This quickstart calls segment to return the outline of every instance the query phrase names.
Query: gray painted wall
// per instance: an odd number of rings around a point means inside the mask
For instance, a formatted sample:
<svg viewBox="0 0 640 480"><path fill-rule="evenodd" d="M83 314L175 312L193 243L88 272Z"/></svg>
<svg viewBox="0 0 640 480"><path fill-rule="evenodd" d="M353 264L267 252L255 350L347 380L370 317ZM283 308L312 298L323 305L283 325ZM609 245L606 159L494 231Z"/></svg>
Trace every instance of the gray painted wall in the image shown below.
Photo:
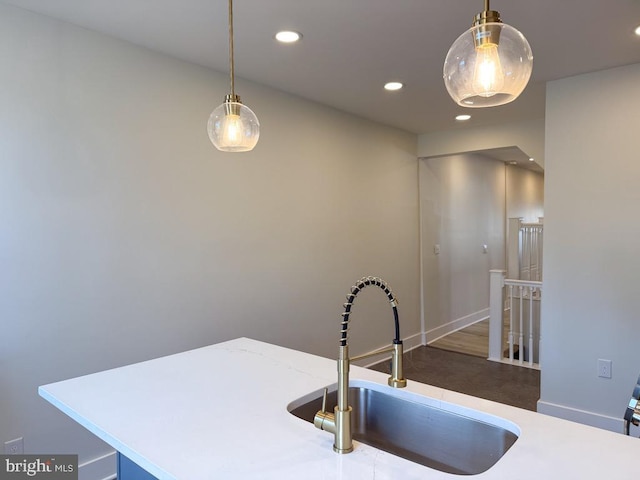
<svg viewBox="0 0 640 480"><path fill-rule="evenodd" d="M589 74L551 82L548 86L546 134L544 300L542 304L542 377L540 410L549 413L620 431L622 427L620 420L640 370L638 358L638 335L640 303L638 292L638 243L640 224L637 219L640 202L640 169L638 145L638 126L640 122L640 64ZM599 358L613 360L613 378L598 378L596 365Z"/></svg>
<svg viewBox="0 0 640 480"><path fill-rule="evenodd" d="M462 326L472 323L488 315L488 270L501 266L504 253L504 164L479 155L467 154L424 159L420 161L420 185L424 326L427 343ZM483 253L483 245L488 245L487 253Z"/></svg>
<svg viewBox="0 0 640 480"><path fill-rule="evenodd" d="M79 453L81 463L110 450L37 396L39 385L242 336L246 336L326 356L336 356L340 314L346 291L361 275L374 274L386 279L399 297L402 332L405 337L420 333L417 137L239 80L237 90L262 121L261 139L254 152L234 155L217 152L206 137L206 119L228 92L228 75L220 74L57 21L0 5L0 105L0 430L0 442L24 435L27 453ZM372 350L391 340L393 333L390 310L382 295L365 291L353 310L353 353ZM212 364L210 373L221 377L221 388L228 388L222 366Z"/></svg>
<svg viewBox="0 0 640 480"><path fill-rule="evenodd" d="M544 217L544 175L539 173L516 166L506 165L506 181L505 185L506 209L506 218L523 218L525 222L537 222L540 217Z"/></svg>

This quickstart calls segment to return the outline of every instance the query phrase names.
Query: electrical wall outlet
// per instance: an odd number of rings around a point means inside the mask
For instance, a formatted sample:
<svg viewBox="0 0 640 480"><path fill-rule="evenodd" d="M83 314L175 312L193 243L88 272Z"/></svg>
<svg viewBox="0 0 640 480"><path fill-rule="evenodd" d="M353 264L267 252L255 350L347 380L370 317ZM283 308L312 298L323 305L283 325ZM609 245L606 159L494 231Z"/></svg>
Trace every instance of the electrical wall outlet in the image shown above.
<svg viewBox="0 0 640 480"><path fill-rule="evenodd" d="M607 359L598 359L597 363L598 373L598 377L607 378L612 378L612 361Z"/></svg>
<svg viewBox="0 0 640 480"><path fill-rule="evenodd" d="M16 454L24 454L24 444L23 439L24 438L21 437L8 441L4 443L4 453L9 455Z"/></svg>

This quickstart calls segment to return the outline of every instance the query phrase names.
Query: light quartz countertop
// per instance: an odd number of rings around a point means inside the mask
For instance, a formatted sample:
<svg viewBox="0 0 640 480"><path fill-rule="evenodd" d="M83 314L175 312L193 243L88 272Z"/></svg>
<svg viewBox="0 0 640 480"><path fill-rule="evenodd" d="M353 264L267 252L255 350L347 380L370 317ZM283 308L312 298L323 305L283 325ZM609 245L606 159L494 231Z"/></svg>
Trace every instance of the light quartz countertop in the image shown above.
<svg viewBox="0 0 640 480"><path fill-rule="evenodd" d="M411 462L356 441L354 452L340 456L332 451L333 436L290 414L287 408L294 401L337 382L336 361L244 338L235 340L40 387L40 396L159 479L197 480L201 479L362 480L461 479L459 475L448 474ZM409 380L406 389L393 389L393 394L422 399L426 403L462 413L471 408L477 418L502 425L518 434L519 438L506 454L489 470L471 478L486 479L630 479L638 476L634 460L640 451L640 440L633 438L419 383ZM351 366L351 383L386 389L387 374Z"/></svg>

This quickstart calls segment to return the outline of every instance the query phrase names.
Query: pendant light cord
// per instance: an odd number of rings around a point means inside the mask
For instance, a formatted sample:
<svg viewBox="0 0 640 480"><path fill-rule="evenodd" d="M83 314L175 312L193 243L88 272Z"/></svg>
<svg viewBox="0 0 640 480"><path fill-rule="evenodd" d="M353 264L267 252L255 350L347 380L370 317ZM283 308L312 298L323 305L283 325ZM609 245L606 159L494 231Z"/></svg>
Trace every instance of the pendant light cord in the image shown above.
<svg viewBox="0 0 640 480"><path fill-rule="evenodd" d="M230 77L231 95L235 100L234 75L234 56L233 33L233 9L232 0L228 0L229 20L229 63Z"/></svg>

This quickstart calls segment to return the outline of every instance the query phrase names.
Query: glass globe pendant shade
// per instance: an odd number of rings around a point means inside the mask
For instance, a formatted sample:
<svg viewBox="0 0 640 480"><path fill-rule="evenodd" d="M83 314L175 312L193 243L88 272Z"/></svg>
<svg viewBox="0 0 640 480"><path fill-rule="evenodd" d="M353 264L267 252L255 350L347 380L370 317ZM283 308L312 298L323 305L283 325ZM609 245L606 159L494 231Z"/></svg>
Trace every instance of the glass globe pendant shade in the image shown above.
<svg viewBox="0 0 640 480"><path fill-rule="evenodd" d="M212 112L208 120L207 129L210 140L218 150L226 152L244 152L252 150L258 142L259 136L259 122L253 111L248 107L242 104L238 96L234 96L236 101L230 101L226 100Z"/></svg>
<svg viewBox="0 0 640 480"><path fill-rule="evenodd" d="M443 75L446 88L453 100L460 106L475 108L496 106L508 103L516 99L526 87L532 72L533 56L529 43L519 31L509 25L499 22L477 24L459 37L450 48L444 63Z"/></svg>

